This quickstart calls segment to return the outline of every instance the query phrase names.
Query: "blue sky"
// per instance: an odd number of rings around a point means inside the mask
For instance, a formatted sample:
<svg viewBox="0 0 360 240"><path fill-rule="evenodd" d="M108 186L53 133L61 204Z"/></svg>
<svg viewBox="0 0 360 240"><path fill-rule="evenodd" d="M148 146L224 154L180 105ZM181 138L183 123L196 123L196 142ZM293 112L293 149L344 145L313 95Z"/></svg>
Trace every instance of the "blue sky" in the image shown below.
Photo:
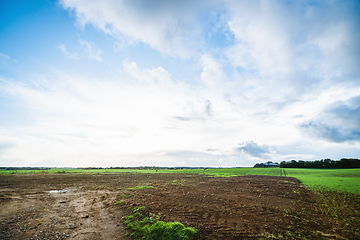
<svg viewBox="0 0 360 240"><path fill-rule="evenodd" d="M311 160L327 158L360 158L360 33L358 29L360 22L360 3L356 1L217 1L144 1L107 0L103 1L67 0L19 1L0 1L0 166L69 166L73 167L96 166L211 166L215 167L252 166L257 162L272 161L277 162L294 159Z"/></svg>

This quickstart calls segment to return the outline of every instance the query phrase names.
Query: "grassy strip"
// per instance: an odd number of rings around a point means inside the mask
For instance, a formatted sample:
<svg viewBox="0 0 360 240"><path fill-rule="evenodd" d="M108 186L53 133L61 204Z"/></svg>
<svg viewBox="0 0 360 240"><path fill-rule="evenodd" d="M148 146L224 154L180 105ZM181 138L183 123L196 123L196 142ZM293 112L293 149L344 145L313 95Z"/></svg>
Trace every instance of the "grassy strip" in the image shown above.
<svg viewBox="0 0 360 240"><path fill-rule="evenodd" d="M191 240L195 238L197 231L196 229L185 226L179 222L166 222L160 221L160 215L157 215L150 213L147 214L143 205L142 207L138 207L133 209L133 214L128 216L125 221L127 225L126 229L132 233L126 234L130 237L136 239L159 240Z"/></svg>
<svg viewBox="0 0 360 240"><path fill-rule="evenodd" d="M114 202L115 207L116 205L120 205L124 203L124 200L118 200Z"/></svg>

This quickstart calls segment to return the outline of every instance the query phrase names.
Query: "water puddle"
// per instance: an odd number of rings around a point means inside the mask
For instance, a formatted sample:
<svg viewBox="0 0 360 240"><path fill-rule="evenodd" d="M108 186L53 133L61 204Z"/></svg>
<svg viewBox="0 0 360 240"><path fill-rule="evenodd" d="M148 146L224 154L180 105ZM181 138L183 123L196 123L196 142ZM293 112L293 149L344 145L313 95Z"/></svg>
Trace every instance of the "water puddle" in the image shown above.
<svg viewBox="0 0 360 240"><path fill-rule="evenodd" d="M70 190L52 190L50 191L45 191L46 193L55 194L61 194L66 192Z"/></svg>
<svg viewBox="0 0 360 240"><path fill-rule="evenodd" d="M47 193L51 194L53 196L57 196L64 195L70 193L70 192L76 190L74 189L65 189L61 190L56 190L44 191Z"/></svg>

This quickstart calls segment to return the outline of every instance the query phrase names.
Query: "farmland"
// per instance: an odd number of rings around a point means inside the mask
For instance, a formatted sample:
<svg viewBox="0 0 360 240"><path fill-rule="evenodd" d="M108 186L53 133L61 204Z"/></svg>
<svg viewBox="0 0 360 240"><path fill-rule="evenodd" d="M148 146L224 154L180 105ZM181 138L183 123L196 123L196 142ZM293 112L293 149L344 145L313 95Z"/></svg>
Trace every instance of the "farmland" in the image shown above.
<svg viewBox="0 0 360 240"><path fill-rule="evenodd" d="M311 188L328 188L326 189L342 192L350 192L360 194L360 169L319 169L275 168L210 168L205 170L203 169L179 169L173 170L169 169L163 170L140 170L118 169L75 169L69 168L63 169L57 168L59 169L43 170L34 170L6 171L0 171L0 175L11 174L34 174L38 173L43 174L66 173L82 173L95 174L102 173L106 174L129 173L179 173L204 174L219 177L224 177L248 175L282 176L287 177L294 177L301 181L302 183Z"/></svg>
<svg viewBox="0 0 360 240"><path fill-rule="evenodd" d="M230 169L198 169L158 170L96 169L87 170L71 169L42 170L23 172L1 172L0 179L0 239L128 239L125 233L130 233L124 220L137 209L144 207L144 215L157 216L164 222L179 222L198 231L196 239L358 239L360 235L360 202L356 185L359 180L359 169L331 170L305 169L283 169L228 168Z"/></svg>

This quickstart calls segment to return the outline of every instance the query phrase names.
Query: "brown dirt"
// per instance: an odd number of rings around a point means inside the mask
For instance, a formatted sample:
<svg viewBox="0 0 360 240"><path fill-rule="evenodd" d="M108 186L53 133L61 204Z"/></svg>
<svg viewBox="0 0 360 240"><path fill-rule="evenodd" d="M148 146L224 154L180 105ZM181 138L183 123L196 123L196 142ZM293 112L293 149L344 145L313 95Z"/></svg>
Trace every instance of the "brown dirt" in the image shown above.
<svg viewBox="0 0 360 240"><path fill-rule="evenodd" d="M147 211L156 214L160 213L163 221L179 221L185 225L199 229L199 239L255 239L283 235L287 232L289 225L294 226L299 225L301 221L285 212L299 212L306 208L311 207L314 202L310 193L295 178L260 176L243 176L227 178L215 178L202 175L168 174L68 174L4 175L0 176L0 239L126 239L124 225L121 219L130 212L127 207L145 206ZM132 190L127 189L139 185L147 185L155 187L150 189ZM115 205L115 200L124 200L122 204ZM52 190L67 190L64 192L46 192Z"/></svg>

